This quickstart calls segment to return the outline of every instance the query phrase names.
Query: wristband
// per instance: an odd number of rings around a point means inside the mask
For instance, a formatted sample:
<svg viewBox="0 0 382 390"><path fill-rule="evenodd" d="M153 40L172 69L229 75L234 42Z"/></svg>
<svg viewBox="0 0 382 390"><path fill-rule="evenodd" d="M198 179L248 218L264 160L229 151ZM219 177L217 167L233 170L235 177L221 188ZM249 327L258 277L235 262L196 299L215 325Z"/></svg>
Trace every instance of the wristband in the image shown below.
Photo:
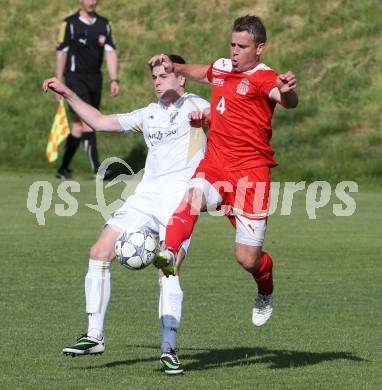
<svg viewBox="0 0 382 390"><path fill-rule="evenodd" d="M111 79L110 81L110 85L112 82L117 82L115 83L119 84L119 79Z"/></svg>

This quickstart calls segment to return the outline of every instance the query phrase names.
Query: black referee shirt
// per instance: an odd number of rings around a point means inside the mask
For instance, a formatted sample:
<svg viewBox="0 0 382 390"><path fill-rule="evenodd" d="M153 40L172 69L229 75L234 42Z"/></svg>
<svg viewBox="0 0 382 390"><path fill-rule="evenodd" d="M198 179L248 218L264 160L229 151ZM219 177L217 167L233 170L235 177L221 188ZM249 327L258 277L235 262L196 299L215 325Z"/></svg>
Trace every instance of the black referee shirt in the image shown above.
<svg viewBox="0 0 382 390"><path fill-rule="evenodd" d="M65 72L88 73L100 73L103 60L104 45L108 45L114 49L116 48L112 39L112 35L111 28L107 19L95 13L95 22L91 24L84 23L80 18L79 11L74 14L67 17L64 21L61 26L57 47L57 50L68 50L68 55L66 65Z"/></svg>

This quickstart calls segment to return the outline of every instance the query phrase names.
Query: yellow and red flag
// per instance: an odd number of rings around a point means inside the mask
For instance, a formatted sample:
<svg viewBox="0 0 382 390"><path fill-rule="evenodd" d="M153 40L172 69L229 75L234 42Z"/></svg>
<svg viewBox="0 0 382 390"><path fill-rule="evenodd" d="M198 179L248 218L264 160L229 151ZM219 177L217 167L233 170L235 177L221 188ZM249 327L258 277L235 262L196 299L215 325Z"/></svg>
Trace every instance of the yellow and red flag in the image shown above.
<svg viewBox="0 0 382 390"><path fill-rule="evenodd" d="M57 112L54 119L45 153L49 162L54 162L58 157L58 146L62 141L66 139L70 131L64 103L63 98L59 103L58 107Z"/></svg>

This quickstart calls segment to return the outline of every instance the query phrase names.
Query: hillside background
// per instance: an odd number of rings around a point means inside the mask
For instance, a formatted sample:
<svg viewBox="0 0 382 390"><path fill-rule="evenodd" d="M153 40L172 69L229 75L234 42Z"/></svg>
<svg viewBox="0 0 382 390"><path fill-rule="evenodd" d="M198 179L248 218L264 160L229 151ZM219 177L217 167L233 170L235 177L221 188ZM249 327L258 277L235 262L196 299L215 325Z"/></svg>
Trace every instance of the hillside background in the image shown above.
<svg viewBox="0 0 382 390"><path fill-rule="evenodd" d="M208 62L220 56L228 56L230 28L235 17L249 13L261 16L267 25L269 43L262 61L281 72L291 69L296 73L300 100L299 108L289 112L278 107L274 120L274 133L272 144L277 150L278 168L274 170L273 180L355 180L366 183L382 183L382 68L382 4L381 0L308 2L300 0L279 1L175 0L147 1L102 0L97 10L111 20L121 62L120 73L122 92L119 98L111 99L108 95L108 80L106 76L102 107L105 113L126 112L147 104L154 99L146 60L153 54L159 52L175 52L181 54L190 62ZM0 0L0 132L0 166L2 171L31 170L51 171L57 166L47 164L44 152L56 105L52 94L43 95L40 88L42 80L54 74L55 44L60 22L67 15L76 10L79 1L37 0ZM144 145L140 137L111 134L98 134L101 157L114 156L124 158L135 168L143 167ZM78 174L88 174L89 168L84 153L77 153L73 166ZM209 87L189 83L189 89L209 99Z"/></svg>

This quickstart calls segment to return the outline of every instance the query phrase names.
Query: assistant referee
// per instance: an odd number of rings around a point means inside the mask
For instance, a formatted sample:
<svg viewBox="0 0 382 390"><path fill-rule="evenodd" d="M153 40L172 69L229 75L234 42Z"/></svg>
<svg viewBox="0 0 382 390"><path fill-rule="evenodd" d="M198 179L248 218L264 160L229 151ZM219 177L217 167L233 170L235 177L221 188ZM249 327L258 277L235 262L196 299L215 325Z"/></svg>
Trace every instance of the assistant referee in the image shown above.
<svg viewBox="0 0 382 390"><path fill-rule="evenodd" d="M117 96L119 92L118 67L118 59L110 25L107 19L99 15L95 11L99 0L80 0L81 8L75 13L65 18L60 29L56 55L56 77L61 81L65 80L66 85L71 89L82 99L98 109L100 106L102 90L102 74L101 70L104 52L106 52L106 60L110 81L110 96ZM56 178L71 179L69 166L82 140L94 174L96 174L100 165L98 155L95 132L83 122L71 110L72 120L71 133L67 139L62 162L56 173ZM57 94L56 99L61 98Z"/></svg>

